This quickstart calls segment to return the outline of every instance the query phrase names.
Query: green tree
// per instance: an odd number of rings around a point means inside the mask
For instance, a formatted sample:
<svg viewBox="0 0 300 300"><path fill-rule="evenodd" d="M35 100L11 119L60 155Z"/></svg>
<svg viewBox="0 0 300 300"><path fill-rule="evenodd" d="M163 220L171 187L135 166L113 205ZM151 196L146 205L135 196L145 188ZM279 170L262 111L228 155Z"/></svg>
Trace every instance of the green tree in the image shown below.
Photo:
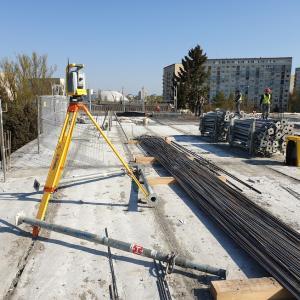
<svg viewBox="0 0 300 300"><path fill-rule="evenodd" d="M213 99L213 103L216 108L225 108L227 105L227 100L224 93L221 91L217 92L217 93Z"/></svg>
<svg viewBox="0 0 300 300"><path fill-rule="evenodd" d="M45 94L49 94L49 88L51 92L50 78L55 70L55 67L48 67L47 55L38 55L37 53L33 52L31 56L24 54L17 55L14 60L4 59L0 62L0 97L4 103L6 103L8 107L8 111L3 116L5 130L10 130L12 134L12 150L15 150L32 140L36 138L37 134L36 117L37 119L36 102L36 96Z"/></svg>
<svg viewBox="0 0 300 300"><path fill-rule="evenodd" d="M226 100L227 102L226 109L230 110L231 112L234 108L235 101L235 97L234 93L231 92Z"/></svg>
<svg viewBox="0 0 300 300"><path fill-rule="evenodd" d="M208 90L207 81L209 73L205 69L204 64L208 58L199 45L196 46L188 51L188 55L182 59L182 63L183 67L180 69L178 76L174 76L174 83L177 87L177 91L178 107L183 108L187 106L192 110L193 110L197 101L202 96L207 98Z"/></svg>
<svg viewBox="0 0 300 300"><path fill-rule="evenodd" d="M291 112L300 112L300 92L296 92L296 91L292 94L290 94L288 107L288 111Z"/></svg>
<svg viewBox="0 0 300 300"><path fill-rule="evenodd" d="M149 104L154 104L161 103L163 99L164 98L160 95L152 94L147 96L146 97L146 103Z"/></svg>
<svg viewBox="0 0 300 300"><path fill-rule="evenodd" d="M255 111L254 106L254 102L249 99L247 95L244 95L243 97L242 106L241 104L242 110L244 110L246 112L252 112L254 109Z"/></svg>

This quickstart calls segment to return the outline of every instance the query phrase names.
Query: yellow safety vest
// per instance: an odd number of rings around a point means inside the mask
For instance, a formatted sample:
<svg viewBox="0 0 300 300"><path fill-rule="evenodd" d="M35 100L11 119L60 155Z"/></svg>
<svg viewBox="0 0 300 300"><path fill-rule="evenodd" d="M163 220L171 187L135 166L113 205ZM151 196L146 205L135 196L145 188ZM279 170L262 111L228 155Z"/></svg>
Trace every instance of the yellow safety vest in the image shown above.
<svg viewBox="0 0 300 300"><path fill-rule="evenodd" d="M268 95L264 94L263 97L264 95L263 99L262 104L270 104L271 94Z"/></svg>

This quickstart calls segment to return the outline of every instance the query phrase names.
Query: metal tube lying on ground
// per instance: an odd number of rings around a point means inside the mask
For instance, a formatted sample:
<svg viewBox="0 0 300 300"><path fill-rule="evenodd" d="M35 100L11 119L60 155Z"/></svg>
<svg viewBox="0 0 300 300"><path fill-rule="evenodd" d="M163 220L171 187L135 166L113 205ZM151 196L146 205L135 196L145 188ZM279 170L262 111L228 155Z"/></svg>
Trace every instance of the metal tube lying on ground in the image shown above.
<svg viewBox="0 0 300 300"><path fill-rule="evenodd" d="M152 202L156 202L157 200L157 196L155 192L153 190L151 186L148 182L147 178L144 173L144 170L140 167L138 167L139 175L140 175L144 185L149 194L147 198Z"/></svg>
<svg viewBox="0 0 300 300"><path fill-rule="evenodd" d="M206 214L214 221L239 245L246 251L279 282L300 300L300 233L296 231L284 223L241 193L220 180L202 164L201 160L192 160L185 154L166 142L162 138L151 136L142 136L139 140L143 149L158 160L171 174L185 191Z"/></svg>
<svg viewBox="0 0 300 300"><path fill-rule="evenodd" d="M63 234L71 236L106 246L135 254L154 259L168 263L170 262L170 255L162 252L146 248L140 245L133 243L129 243L109 238L104 235L102 236L83 231L60 225L53 224L38 220L38 219L27 218L22 214L18 214L16 217L16 225L19 225L23 223L38 227L43 228ZM185 258L180 256L176 256L173 260L174 265L186 268L188 268L215 275L221 278L226 279L226 270L213 267L196 263Z"/></svg>

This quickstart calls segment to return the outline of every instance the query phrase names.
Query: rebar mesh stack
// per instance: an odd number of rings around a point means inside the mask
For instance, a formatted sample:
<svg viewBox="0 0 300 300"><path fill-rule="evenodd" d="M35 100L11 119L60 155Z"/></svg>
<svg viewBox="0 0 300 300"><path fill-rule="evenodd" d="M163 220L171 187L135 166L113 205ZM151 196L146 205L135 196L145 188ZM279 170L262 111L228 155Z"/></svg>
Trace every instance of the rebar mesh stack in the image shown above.
<svg viewBox="0 0 300 300"><path fill-rule="evenodd" d="M253 154L257 154L265 156L270 156L275 153L279 152L284 153L286 148L286 142L285 142L287 135L292 135L294 132L294 126L285 120L278 121L274 120L250 119L236 119L230 129L229 141L231 145L238 145L242 147L252 151Z"/></svg>
<svg viewBox="0 0 300 300"><path fill-rule="evenodd" d="M201 131L201 135L211 137L212 140L216 142L219 141L226 141L227 137L227 135L230 123L230 119L235 115L227 111L220 110L216 110L207 113L203 115L200 120L199 129Z"/></svg>
<svg viewBox="0 0 300 300"><path fill-rule="evenodd" d="M246 251L276 279L300 300L300 234L291 228L249 199L244 195L217 178L212 172L210 172L202 165L200 160L193 160L189 158L190 154L180 148L165 142L162 138L150 136L142 136L140 139L140 144L144 150L157 159L172 175L180 185L191 197L209 217L210 217L238 244Z"/></svg>

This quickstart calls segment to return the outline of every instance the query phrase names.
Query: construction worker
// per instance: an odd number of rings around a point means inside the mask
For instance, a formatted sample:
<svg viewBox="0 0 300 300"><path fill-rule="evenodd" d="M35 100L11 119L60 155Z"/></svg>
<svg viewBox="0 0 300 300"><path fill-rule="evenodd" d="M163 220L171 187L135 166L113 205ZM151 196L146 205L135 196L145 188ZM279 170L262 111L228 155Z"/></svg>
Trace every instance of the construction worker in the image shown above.
<svg viewBox="0 0 300 300"><path fill-rule="evenodd" d="M240 115L241 110L242 96L242 92L241 94L240 90L236 90L235 101L235 103L236 113Z"/></svg>
<svg viewBox="0 0 300 300"><path fill-rule="evenodd" d="M261 99L260 102L262 114L262 119L263 119L267 120L270 112L271 98L271 92L272 92L270 88L266 88L264 94L261 95Z"/></svg>
<svg viewBox="0 0 300 300"><path fill-rule="evenodd" d="M160 106L157 102L156 104L155 109L156 112L160 112Z"/></svg>

